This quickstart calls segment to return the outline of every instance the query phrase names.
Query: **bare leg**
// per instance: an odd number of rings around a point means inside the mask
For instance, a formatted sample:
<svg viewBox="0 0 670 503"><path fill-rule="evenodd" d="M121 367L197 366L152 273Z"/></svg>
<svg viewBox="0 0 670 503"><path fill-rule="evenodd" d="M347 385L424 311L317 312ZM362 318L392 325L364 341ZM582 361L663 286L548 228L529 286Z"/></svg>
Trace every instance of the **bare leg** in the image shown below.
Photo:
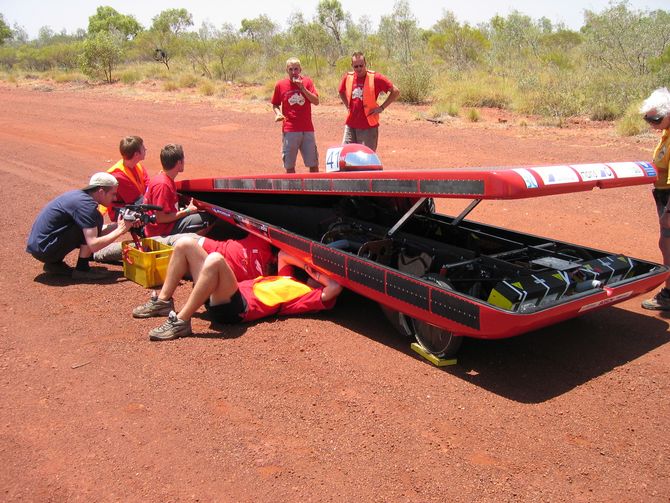
<svg viewBox="0 0 670 503"><path fill-rule="evenodd" d="M230 301L232 296L238 288L238 284L233 272L221 254L217 253L212 253L206 257L202 266L199 271L199 276L195 282L194 287L186 303L181 310L177 313L177 317L181 320L188 321L192 316L205 302L209 297L211 304L224 304Z"/></svg>
<svg viewBox="0 0 670 503"><path fill-rule="evenodd" d="M659 240L659 247L662 254L663 260L663 265L670 265L670 229L666 229L662 227L661 230L661 236ZM670 276L665 283L665 288L670 289Z"/></svg>
<svg viewBox="0 0 670 503"><path fill-rule="evenodd" d="M175 246L169 262L165 281L158 296L159 300L168 301L173 295L182 278L189 272L194 282L197 282L198 277L207 257L207 252L199 246L197 241L192 239L182 239L177 242Z"/></svg>

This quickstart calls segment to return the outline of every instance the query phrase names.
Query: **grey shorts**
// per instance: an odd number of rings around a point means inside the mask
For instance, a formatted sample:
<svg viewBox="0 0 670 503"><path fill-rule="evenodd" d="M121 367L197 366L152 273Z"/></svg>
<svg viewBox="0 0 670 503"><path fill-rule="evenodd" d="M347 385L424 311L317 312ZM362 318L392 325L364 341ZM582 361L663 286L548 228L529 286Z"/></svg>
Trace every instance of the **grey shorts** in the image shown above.
<svg viewBox="0 0 670 503"><path fill-rule="evenodd" d="M345 144L353 143L362 144L368 147L372 150L376 152L378 143L378 134L379 128L375 127L364 129L349 128L351 127L345 125L344 133L342 143Z"/></svg>
<svg viewBox="0 0 670 503"><path fill-rule="evenodd" d="M305 167L312 168L318 167L318 154L314 131L308 132L282 132L282 155L283 165L285 169L295 169L298 151L300 151Z"/></svg>

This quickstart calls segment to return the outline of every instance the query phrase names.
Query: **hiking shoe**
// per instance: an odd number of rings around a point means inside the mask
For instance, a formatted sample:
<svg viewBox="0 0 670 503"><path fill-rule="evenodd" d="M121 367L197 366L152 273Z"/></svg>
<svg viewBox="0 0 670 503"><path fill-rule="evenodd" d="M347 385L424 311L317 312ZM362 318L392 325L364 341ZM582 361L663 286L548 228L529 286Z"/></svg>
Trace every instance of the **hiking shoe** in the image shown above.
<svg viewBox="0 0 670 503"><path fill-rule="evenodd" d="M644 309L653 310L665 310L670 311L670 292L664 288L656 294L653 298L645 300L640 304Z"/></svg>
<svg viewBox="0 0 670 503"><path fill-rule="evenodd" d="M73 272L72 268L62 261L58 262L50 263L44 263L43 267L43 271L48 274L71 277Z"/></svg>
<svg viewBox="0 0 670 503"><path fill-rule="evenodd" d="M170 312L174 310L174 303L172 297L167 301L161 300L156 296L152 295L149 301L142 305L137 307L133 311L133 318L144 318L166 316L170 314Z"/></svg>
<svg viewBox="0 0 670 503"><path fill-rule="evenodd" d="M149 336L150 340L155 341L171 340L192 335L192 332L190 320L188 321L180 320L174 311L170 311L168 318L162 325L150 331Z"/></svg>
<svg viewBox="0 0 670 503"><path fill-rule="evenodd" d="M109 277L109 271L102 269L94 269L92 268L88 270L80 270L76 269L72 270L71 276L73 280L89 281L93 281L105 279Z"/></svg>

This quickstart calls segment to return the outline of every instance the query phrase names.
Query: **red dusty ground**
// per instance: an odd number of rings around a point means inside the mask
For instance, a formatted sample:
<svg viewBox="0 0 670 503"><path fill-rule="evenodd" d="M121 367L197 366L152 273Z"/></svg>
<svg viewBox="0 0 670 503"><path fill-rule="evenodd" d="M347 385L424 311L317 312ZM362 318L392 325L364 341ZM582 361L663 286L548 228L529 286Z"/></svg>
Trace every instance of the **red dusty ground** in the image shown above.
<svg viewBox="0 0 670 503"><path fill-rule="evenodd" d="M344 294L335 310L319 316L274 320L220 330L201 317L194 319L195 337L164 343L149 343L147 333L158 320L132 320L131 309L146 300L148 291L124 279L119 266L114 279L105 284L78 284L42 276L40 265L23 251L32 219L45 201L68 189L83 186L92 172L108 167L118 158L117 147L121 135L140 134L149 148L146 166L155 174L162 144L182 142L187 155L186 177L276 172L280 167L280 133L265 103L187 99L171 94L155 95L132 90L0 85L0 193L2 320L0 324L0 499L7 501L363 501L367 502L498 501L667 501L670 496L670 350L667 319L639 308L640 298L534 333L502 341L465 341L457 366L439 369L416 357L406 341L395 335L375 305L353 294ZM648 159L657 137L619 138L610 126L557 129L497 121L492 111L484 114L486 122L437 124L416 120L416 110L395 103L383 117L379 153L387 169L554 164ZM471 218L658 262L657 225L648 186L518 201L481 203ZM320 154L341 139L342 106L322 105L314 110ZM440 211L459 211L465 204L439 202ZM185 285L177 292L177 304L182 303L191 286Z"/></svg>

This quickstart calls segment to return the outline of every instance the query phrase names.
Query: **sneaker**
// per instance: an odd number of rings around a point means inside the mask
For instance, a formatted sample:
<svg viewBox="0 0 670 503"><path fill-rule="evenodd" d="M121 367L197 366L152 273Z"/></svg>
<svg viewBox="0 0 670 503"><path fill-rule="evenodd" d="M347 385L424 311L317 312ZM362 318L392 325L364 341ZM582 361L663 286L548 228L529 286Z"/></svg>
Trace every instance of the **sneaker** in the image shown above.
<svg viewBox="0 0 670 503"><path fill-rule="evenodd" d="M644 301L640 304L644 309L653 310L670 310L670 293L666 289L662 289L652 298Z"/></svg>
<svg viewBox="0 0 670 503"><path fill-rule="evenodd" d="M62 261L58 262L52 263L44 263L43 267L43 271L48 274L71 277L73 270L72 268Z"/></svg>
<svg viewBox="0 0 670 503"><path fill-rule="evenodd" d="M142 305L137 307L133 311L133 318L139 318L160 317L169 315L170 312L174 310L174 303L171 297L168 301L161 300L156 296L152 296L149 301Z"/></svg>
<svg viewBox="0 0 670 503"><path fill-rule="evenodd" d="M192 335L191 322L189 321L180 320L174 311L170 311L167 321L160 326L150 331L149 336L150 340L155 341L171 340Z"/></svg>
<svg viewBox="0 0 670 503"><path fill-rule="evenodd" d="M72 270L71 276L73 280L89 281L93 281L105 279L109 277L109 271L102 269L94 269L92 268L88 270L80 270L76 269Z"/></svg>

